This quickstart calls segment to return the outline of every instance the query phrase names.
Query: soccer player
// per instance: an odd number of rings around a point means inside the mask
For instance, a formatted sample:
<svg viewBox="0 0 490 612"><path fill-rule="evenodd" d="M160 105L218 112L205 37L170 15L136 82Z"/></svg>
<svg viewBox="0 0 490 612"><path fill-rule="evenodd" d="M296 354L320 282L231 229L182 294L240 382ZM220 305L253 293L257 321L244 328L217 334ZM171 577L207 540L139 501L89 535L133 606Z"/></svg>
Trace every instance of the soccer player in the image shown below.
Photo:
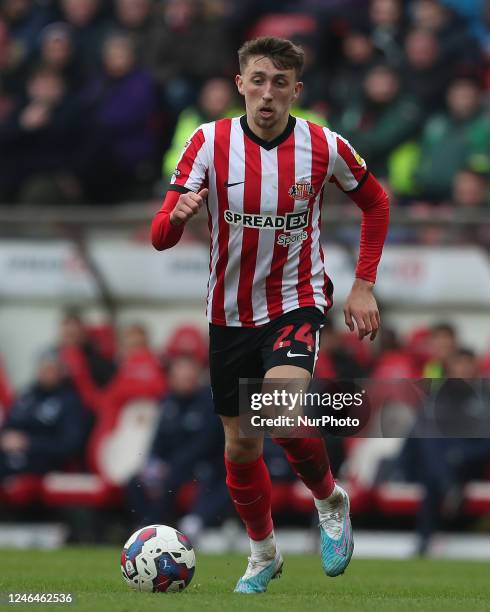
<svg viewBox="0 0 490 612"><path fill-rule="evenodd" d="M175 171L167 195L152 224L152 243L159 250L170 248L180 240L186 223L206 204L211 239L207 310L210 327L210 372L215 408L224 425L226 480L234 505L250 537L251 554L245 574L240 578L234 591L245 593L264 592L270 580L281 574L283 561L275 540L271 512L271 481L262 456L263 439L239 436L238 401L239 378L298 380L306 385L312 376L318 348L319 331L332 304L333 285L326 273L320 240L321 208L326 182L333 182L362 209L360 252L354 283L344 308L345 321L351 332L357 327L359 337L374 339L381 323L373 289L390 213L387 195L347 140L325 128L290 115L289 110L302 91L303 50L288 40L266 37L246 42L239 51L240 74L236 76L237 89L245 97L246 115L201 125L189 138ZM293 469L312 493L319 516L322 566L329 577L343 573L352 557L353 543L347 494L333 479L323 438L274 438L283 448Z"/></svg>

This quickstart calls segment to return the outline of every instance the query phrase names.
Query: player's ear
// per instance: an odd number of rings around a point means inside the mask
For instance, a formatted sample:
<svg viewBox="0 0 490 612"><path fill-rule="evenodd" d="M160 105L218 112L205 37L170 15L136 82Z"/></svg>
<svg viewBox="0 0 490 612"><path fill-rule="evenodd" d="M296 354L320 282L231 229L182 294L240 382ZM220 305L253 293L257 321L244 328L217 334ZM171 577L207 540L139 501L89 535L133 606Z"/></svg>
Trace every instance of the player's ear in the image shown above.
<svg viewBox="0 0 490 612"><path fill-rule="evenodd" d="M243 83L243 79L241 75L239 74L237 74L235 78L235 82L238 90L241 95L244 95Z"/></svg>
<svg viewBox="0 0 490 612"><path fill-rule="evenodd" d="M297 82L296 82L292 99L293 104L298 98L303 90L304 85L303 82L299 81Z"/></svg>

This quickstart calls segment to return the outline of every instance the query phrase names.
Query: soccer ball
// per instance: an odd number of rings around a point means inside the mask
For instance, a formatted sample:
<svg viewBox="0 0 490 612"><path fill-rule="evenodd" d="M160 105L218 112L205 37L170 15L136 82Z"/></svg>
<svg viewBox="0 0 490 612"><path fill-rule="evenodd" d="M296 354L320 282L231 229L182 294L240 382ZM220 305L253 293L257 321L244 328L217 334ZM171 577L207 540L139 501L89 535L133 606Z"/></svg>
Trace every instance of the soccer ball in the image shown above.
<svg viewBox="0 0 490 612"><path fill-rule="evenodd" d="M176 592L181 591L191 582L195 569L195 554L189 539L182 533L171 527L162 525L153 525L143 528L132 534L125 544L121 556L121 570L124 579L131 588L138 591L159 592Z"/></svg>

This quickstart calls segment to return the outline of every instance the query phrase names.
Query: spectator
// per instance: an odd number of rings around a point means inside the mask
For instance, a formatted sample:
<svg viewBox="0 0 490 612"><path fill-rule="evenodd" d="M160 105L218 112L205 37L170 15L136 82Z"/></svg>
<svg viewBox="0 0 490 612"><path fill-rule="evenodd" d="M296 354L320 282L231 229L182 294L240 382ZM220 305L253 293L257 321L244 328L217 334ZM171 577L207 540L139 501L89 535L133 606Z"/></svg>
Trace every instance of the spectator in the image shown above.
<svg viewBox="0 0 490 612"><path fill-rule="evenodd" d="M403 4L402 0L371 0L369 8L369 18L371 29L371 39L375 48L383 54L387 62L394 66L399 66L402 60L403 54L403 43L405 27Z"/></svg>
<svg viewBox="0 0 490 612"><path fill-rule="evenodd" d="M354 147L364 153L369 167L378 177L386 177L388 172L387 160L392 151L412 136L417 131L421 118L421 110L415 100L405 94L401 88L398 75L393 69L386 65L379 65L370 69L364 80L362 97L357 100L352 100L343 110L333 123L333 127L341 133L351 142Z"/></svg>
<svg viewBox="0 0 490 612"><path fill-rule="evenodd" d="M151 126L157 110L157 98L154 84L150 76L137 66L133 46L129 37L122 34L114 34L105 41L103 53L103 73L88 84L82 95L82 105L92 115L93 126L92 141L90 147L91 153L87 160L84 182L88 198L92 201L111 203L124 200L129 201L147 198L152 195L151 181L157 176L157 135Z"/></svg>
<svg viewBox="0 0 490 612"><path fill-rule="evenodd" d="M161 397L166 390L166 378L161 364L149 345L148 335L144 325L135 323L127 326L123 330L121 336L121 345L119 365L117 372L105 390L103 400L105 402L114 402L119 405L133 396L154 398Z"/></svg>
<svg viewBox="0 0 490 612"><path fill-rule="evenodd" d="M164 360L169 362L176 357L185 356L190 356L199 361L202 365L206 365L208 361L208 341L207 337L200 328L192 325L182 325L177 327L167 339L163 351Z"/></svg>
<svg viewBox="0 0 490 612"><path fill-rule="evenodd" d="M114 375L115 371L115 364L109 359L101 354L94 342L90 339L86 328L79 312L75 310L70 310L65 313L61 322L59 345L62 358L86 407L95 410L99 407L101 392L108 384Z"/></svg>
<svg viewBox="0 0 490 612"><path fill-rule="evenodd" d="M0 194L4 200L48 204L77 201L80 195L78 182L75 174L77 167L77 148L72 144L80 142L82 128L77 104L67 93L66 84L61 76L50 68L41 66L34 71L27 82L27 97L0 128L0 146L10 153L2 159L0 170Z"/></svg>
<svg viewBox="0 0 490 612"><path fill-rule="evenodd" d="M433 202L440 202L450 197L453 178L459 170L468 167L476 171L487 172L490 168L490 115L483 108L481 91L476 81L466 78L457 78L450 86L447 92L447 112L433 116L425 125L421 138L421 152L419 165L415 175L416 182L423 198Z"/></svg>
<svg viewBox="0 0 490 612"><path fill-rule="evenodd" d="M67 381L59 354L55 351L48 351L39 358L35 383L24 391L13 404L3 429L0 434L0 478L27 473L43 474L52 470L61 468L69 461L78 457L83 448L88 430L88 419L79 398L71 384Z"/></svg>
<svg viewBox="0 0 490 612"><path fill-rule="evenodd" d="M410 91L421 104L426 116L444 108L445 93L453 73L453 66L442 58L439 40L434 33L429 30L414 28L408 32L404 45L405 55L402 68L403 80L403 85L406 91Z"/></svg>
<svg viewBox="0 0 490 612"><path fill-rule="evenodd" d="M490 203L490 187L488 177L470 169L463 169L456 173L453 182L453 189L451 201L457 207L461 209L472 210L488 210Z"/></svg>
<svg viewBox="0 0 490 612"><path fill-rule="evenodd" d="M22 94L24 89L27 71L27 64L24 57L19 52L9 31L7 23L0 16L0 88L4 94L12 96L18 96ZM2 118L0 115L0 122Z"/></svg>
<svg viewBox="0 0 490 612"><path fill-rule="evenodd" d="M451 379L442 384L435 397L433 406L419 416L414 432L421 428L424 433L420 436L407 439L398 461L398 468L406 479L422 483L424 490L424 496L417 516L418 554L425 555L428 551L433 534L441 525L443 519L451 519L459 514L462 504L464 483L471 479L482 478L484 466L490 458L490 443L488 439L474 437L479 432L481 436L488 432L488 425L480 419L482 414L487 414L488 399L484 386L472 387L467 381L478 376L477 359L471 350L459 348L448 358L446 374ZM431 430L440 437L430 438L426 437ZM436 415L428 422L424 422L427 414ZM453 437L467 432L468 438ZM478 388L482 395L474 391Z"/></svg>
<svg viewBox="0 0 490 612"><path fill-rule="evenodd" d="M322 379L330 379L335 378L347 380L363 378L367 373L367 371L352 352L347 349L341 335L335 327L331 318L326 320L325 324L322 330L320 348L317 363L315 369L315 376Z"/></svg>
<svg viewBox="0 0 490 612"><path fill-rule="evenodd" d="M101 0L60 0L63 19L71 26L76 55L80 60L84 73L85 78L89 78L98 71L100 64L102 47L109 30L109 22L104 14L104 9Z"/></svg>
<svg viewBox="0 0 490 612"><path fill-rule="evenodd" d="M359 99L362 95L363 82L367 72L374 63L377 56L375 48L368 32L362 29L358 28L348 32L342 41L342 55L338 62L334 78L329 79L329 98L332 102L335 113L339 112L354 99Z"/></svg>
<svg viewBox="0 0 490 612"><path fill-rule="evenodd" d="M19 63L27 64L34 54L38 36L43 27L49 22L52 17L52 11L47 3L40 3L33 0L3 0L0 4L0 19L4 20L7 26L15 48L15 54Z"/></svg>
<svg viewBox="0 0 490 612"><path fill-rule="evenodd" d="M0 21L0 130L3 123L6 123L14 111L16 104L15 97L8 87L8 76L6 79L6 71L3 70L8 68L8 41L6 37L6 30Z"/></svg>
<svg viewBox="0 0 490 612"><path fill-rule="evenodd" d="M481 222L480 214L490 209L490 182L487 174L483 174L469 169L463 169L455 175L452 188L452 197L442 210L451 211L462 218L468 218L473 220L473 224L460 227L454 227L451 233L458 242L463 242L467 244L478 244L488 248L490 244L490 224ZM450 234L450 230L446 230L446 234Z"/></svg>
<svg viewBox="0 0 490 612"><path fill-rule="evenodd" d="M206 18L202 0L166 0L164 7L164 23L161 30L156 30L151 38L147 41L148 59L152 74L164 88L167 102L176 114L194 102L196 97L196 83L202 83L206 80L215 76L231 76L235 67L228 32L221 19Z"/></svg>
<svg viewBox="0 0 490 612"><path fill-rule="evenodd" d="M196 105L185 109L179 115L174 135L170 149L166 153L163 164L163 175L169 180L176 167L186 140L202 123L213 121L225 116L234 116L240 112L235 105L235 93L232 82L228 79L220 78L212 78L205 82L202 88Z"/></svg>
<svg viewBox="0 0 490 612"><path fill-rule="evenodd" d="M294 43L302 47L304 51L304 66L301 79L303 82L304 86L299 99L295 105L291 107L290 113L297 117L322 125L326 125L329 112L328 99L329 93L328 86L330 79L327 69L323 64L319 56L319 52L318 33L315 31L310 33L292 34L291 39ZM243 114L243 110L240 111L235 108L235 116L239 114ZM294 14L290 16L294 19Z"/></svg>
<svg viewBox="0 0 490 612"><path fill-rule="evenodd" d="M196 482L197 494L178 525L194 542L204 526L220 523L230 504L222 467L223 442L221 429L217 418L213 413L212 399L209 388L201 386L202 364L190 356L181 356L172 360L169 366L168 376L169 392L162 401L162 413L145 467L140 475L130 483L127 490L129 502L136 515L139 524L162 523L177 519L177 494L183 483Z"/></svg>
<svg viewBox="0 0 490 612"><path fill-rule="evenodd" d="M79 58L75 55L71 27L63 22L54 22L45 27L41 33L40 50L41 60L44 65L48 66L62 75L70 91L75 92L84 84L83 73Z"/></svg>
<svg viewBox="0 0 490 612"><path fill-rule="evenodd" d="M457 336L455 328L451 324L442 322L433 326L429 342L429 359L424 367L423 373L423 377L428 378L441 378L447 374L447 369L449 361L453 356L457 349Z"/></svg>
<svg viewBox="0 0 490 612"><path fill-rule="evenodd" d="M389 327L385 327L380 334L380 340L378 345L379 353L374 364L370 375L372 379L387 380L415 379L418 375L412 357L406 348L403 347L395 331Z"/></svg>
<svg viewBox="0 0 490 612"><path fill-rule="evenodd" d="M161 36L164 25L163 13L152 0L115 0L114 6L115 20L115 24L118 29L128 34L132 40L138 62L146 69L151 69L151 58L149 41L156 39Z"/></svg>
<svg viewBox="0 0 490 612"><path fill-rule="evenodd" d="M438 37L441 48L443 61L451 63L453 73L463 69L471 69L481 61L481 54L475 39L471 34L466 20L462 19L445 6L438 0L417 0L413 3L412 14L412 20L414 25L419 28L431 31Z"/></svg>

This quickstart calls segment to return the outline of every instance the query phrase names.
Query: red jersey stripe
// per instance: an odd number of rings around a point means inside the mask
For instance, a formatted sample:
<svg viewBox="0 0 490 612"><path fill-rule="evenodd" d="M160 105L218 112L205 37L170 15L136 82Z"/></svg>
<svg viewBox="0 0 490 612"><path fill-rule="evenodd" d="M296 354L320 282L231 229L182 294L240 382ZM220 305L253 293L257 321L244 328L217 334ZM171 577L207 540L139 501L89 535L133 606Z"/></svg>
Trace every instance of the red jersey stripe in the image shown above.
<svg viewBox="0 0 490 612"><path fill-rule="evenodd" d="M224 280L228 259L229 226L224 219L224 211L228 209L228 192L225 185L228 176L230 143L231 119L224 119L217 122L215 128L214 151L214 164L216 175L216 191L218 203L218 219L213 221L218 224L218 257L216 267L216 283L213 293L211 313L211 321L220 324L225 324L226 318L224 304Z"/></svg>

